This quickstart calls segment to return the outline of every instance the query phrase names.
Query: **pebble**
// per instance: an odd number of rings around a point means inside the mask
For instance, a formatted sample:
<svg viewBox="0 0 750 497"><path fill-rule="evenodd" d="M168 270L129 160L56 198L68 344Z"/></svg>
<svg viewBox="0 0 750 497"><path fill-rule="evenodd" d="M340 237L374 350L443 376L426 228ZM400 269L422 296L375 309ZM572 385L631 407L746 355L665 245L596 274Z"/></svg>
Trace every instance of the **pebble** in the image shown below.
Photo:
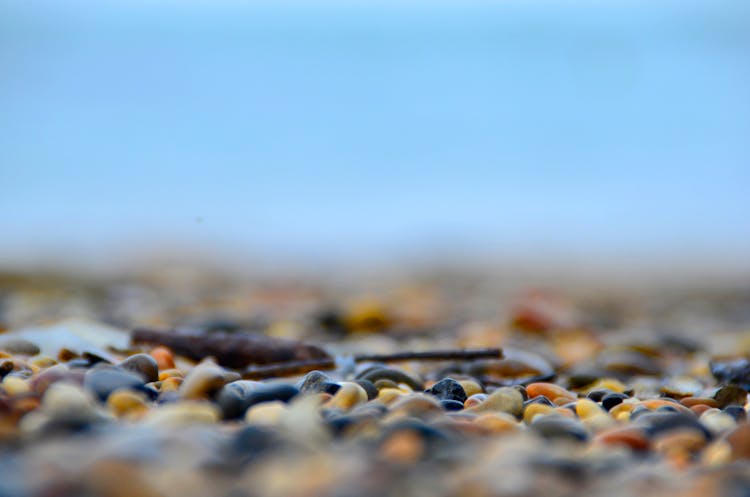
<svg viewBox="0 0 750 497"><path fill-rule="evenodd" d="M717 436L726 432L730 431L736 427L736 420L731 416L717 409L711 409L704 412L700 417L700 423L710 431L713 435Z"/></svg>
<svg viewBox="0 0 750 497"><path fill-rule="evenodd" d="M717 406L723 408L732 405L743 405L747 402L748 394L747 390L743 387L737 385L731 384L720 388L714 393L713 398L716 402ZM748 385L750 388L750 379Z"/></svg>
<svg viewBox="0 0 750 497"><path fill-rule="evenodd" d="M578 422L572 419L560 416L536 416L529 426L536 433L547 439L561 439L579 442L586 441L589 437L588 433L584 427Z"/></svg>
<svg viewBox="0 0 750 497"><path fill-rule="evenodd" d="M456 401L462 404L466 401L467 395L462 385L452 378L445 378L434 384L428 389L425 392L436 397L441 400L445 400Z"/></svg>
<svg viewBox="0 0 750 497"><path fill-rule="evenodd" d="M547 415L556 413L555 408L549 405L537 403L528 405L524 410L523 415L523 420L527 425L531 423L536 416L541 415Z"/></svg>
<svg viewBox="0 0 750 497"><path fill-rule="evenodd" d="M633 450L644 451L650 449L650 441L643 429L639 427L628 426L624 427L613 428L601 432L597 434L594 441L601 444L608 445L622 445L628 447Z"/></svg>
<svg viewBox="0 0 750 497"><path fill-rule="evenodd" d="M473 412L481 412L492 411L505 412L519 417L523 411L523 397L519 391L510 387L502 387L489 394L485 400L479 404L468 409Z"/></svg>
<svg viewBox="0 0 750 497"><path fill-rule="evenodd" d="M286 410L286 403L279 401L270 401L255 405L248 409L245 415L245 421L250 424L264 426L272 426L277 424L280 420L282 415Z"/></svg>
<svg viewBox="0 0 750 497"><path fill-rule="evenodd" d="M293 385L283 384L264 384L252 389L247 396L243 404L243 411L259 404L265 403L276 402L287 403L297 396L300 392L298 388ZM366 392L363 397L366 399Z"/></svg>
<svg viewBox="0 0 750 497"><path fill-rule="evenodd" d="M184 379L179 388L180 395L184 398L193 400L209 398L213 397L228 381L233 381L239 379L237 373L229 373L213 363L206 362L198 365L190 371Z"/></svg>
<svg viewBox="0 0 750 497"><path fill-rule="evenodd" d="M475 394L484 393L484 391L480 384L475 381L471 380L460 380L459 382L466 394L467 398Z"/></svg>
<svg viewBox="0 0 750 497"><path fill-rule="evenodd" d="M747 412L742 406L736 405L732 405L725 407L723 411L734 418L736 422L742 422L747 420Z"/></svg>
<svg viewBox="0 0 750 497"><path fill-rule="evenodd" d="M363 388L367 394L369 401L377 397L379 392L378 389L371 381L363 379L357 379L353 381Z"/></svg>
<svg viewBox="0 0 750 497"><path fill-rule="evenodd" d="M742 423L726 435L725 439L731 449L732 457L735 459L750 459L750 423Z"/></svg>
<svg viewBox="0 0 750 497"><path fill-rule="evenodd" d="M150 351L149 355L154 358L157 363L158 369L160 370L174 369L175 367L174 357L170 349L166 347L162 346L157 346Z"/></svg>
<svg viewBox="0 0 750 497"><path fill-rule="evenodd" d="M479 415L473 423L490 433L496 433L517 432L521 428L517 420L510 414L499 412L490 412Z"/></svg>
<svg viewBox="0 0 750 497"><path fill-rule="evenodd" d="M478 393L472 395L468 397L464 404L465 408L469 408L474 407L479 405L486 400L488 394L482 393Z"/></svg>
<svg viewBox="0 0 750 497"><path fill-rule="evenodd" d="M528 384L526 388L529 398L533 398L542 395L550 399L554 403L558 405L576 400L577 396L576 394L552 383L540 382Z"/></svg>
<svg viewBox="0 0 750 497"><path fill-rule="evenodd" d="M237 380L224 385L216 395L215 399L223 414L223 419L237 419L242 417L247 409L249 396L255 391L264 386L264 383L247 380Z"/></svg>
<svg viewBox="0 0 750 497"><path fill-rule="evenodd" d="M297 387L301 393L318 393L325 392L327 385L334 381L331 377L320 371L315 370L308 373L297 383Z"/></svg>
<svg viewBox="0 0 750 497"><path fill-rule="evenodd" d="M713 376L721 383L734 383L746 390L750 390L750 359L746 358L727 359L715 360L710 362L710 370Z"/></svg>
<svg viewBox="0 0 750 497"><path fill-rule="evenodd" d="M114 391L110 394L107 400L107 405L114 415L118 417L137 415L139 416L145 414L148 410L145 395L139 392L135 392L128 389Z"/></svg>
<svg viewBox="0 0 750 497"><path fill-rule="evenodd" d="M142 390L145 384L143 379L137 375L114 367L106 366L101 368L90 370L85 376L83 386L102 401L106 401L109 395L116 390L123 389Z"/></svg>
<svg viewBox="0 0 750 497"><path fill-rule="evenodd" d="M134 354L119 363L119 367L125 370L138 374L143 378L145 382L153 382L159 380L159 368L156 360L152 356L145 354Z"/></svg>
<svg viewBox="0 0 750 497"><path fill-rule="evenodd" d="M143 419L143 423L147 426L157 426L167 428L172 428L182 426L189 426L195 424L212 424L217 422L220 418L220 411L217 406L207 401L184 400L178 402L163 404L157 409L151 410Z"/></svg>
<svg viewBox="0 0 750 497"><path fill-rule="evenodd" d="M0 339L0 349L11 354L16 354L34 356L40 353L40 348L32 342L19 337L8 338Z"/></svg>
<svg viewBox="0 0 750 497"><path fill-rule="evenodd" d="M601 401L602 407L608 411L610 411L614 407L621 403L628 398L627 395L620 393L611 393L604 396Z"/></svg>
<svg viewBox="0 0 750 497"><path fill-rule="evenodd" d="M390 380L397 384L404 383L414 390L423 391L423 385L420 380L402 371L396 369L383 367L376 367L365 371L355 379L363 379L374 383L380 380L385 379Z"/></svg>

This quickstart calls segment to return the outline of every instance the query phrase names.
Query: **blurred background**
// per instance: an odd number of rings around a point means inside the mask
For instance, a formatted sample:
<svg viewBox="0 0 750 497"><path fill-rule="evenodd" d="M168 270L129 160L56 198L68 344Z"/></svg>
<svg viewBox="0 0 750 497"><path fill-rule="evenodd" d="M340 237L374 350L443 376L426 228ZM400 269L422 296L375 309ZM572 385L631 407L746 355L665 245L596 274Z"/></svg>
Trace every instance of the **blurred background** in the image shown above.
<svg viewBox="0 0 750 497"><path fill-rule="evenodd" d="M0 267L7 268L69 267L84 272L120 268L146 260L201 260L225 266L320 270L405 264L502 265L519 269L575 273L616 271L629 275L672 274L744 279L750 274L750 5L744 0L591 1L285 2L193 1L0 1Z"/></svg>

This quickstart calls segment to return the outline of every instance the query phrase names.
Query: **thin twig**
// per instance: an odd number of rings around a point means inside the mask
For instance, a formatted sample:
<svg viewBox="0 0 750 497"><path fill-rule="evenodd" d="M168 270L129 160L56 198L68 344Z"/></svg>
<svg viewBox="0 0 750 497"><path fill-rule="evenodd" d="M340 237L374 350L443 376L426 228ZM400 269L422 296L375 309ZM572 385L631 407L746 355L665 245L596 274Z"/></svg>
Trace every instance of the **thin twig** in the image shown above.
<svg viewBox="0 0 750 497"><path fill-rule="evenodd" d="M498 348L482 348L480 349L461 349L439 350L416 352L404 352L392 354L384 354L358 355L354 357L355 362L363 362L367 361L380 362L395 362L417 360L470 360L487 358L502 359L502 350Z"/></svg>
<svg viewBox="0 0 750 497"><path fill-rule="evenodd" d="M502 349L494 348L484 348L482 349L459 349L416 352L403 352L392 354L384 354L358 355L353 357L354 362L387 362L441 360L471 360L483 358L502 358ZM248 367L243 373L243 379L260 379L304 374L314 370L327 370L334 369L336 365L333 359L319 359L317 360L287 361L269 365Z"/></svg>

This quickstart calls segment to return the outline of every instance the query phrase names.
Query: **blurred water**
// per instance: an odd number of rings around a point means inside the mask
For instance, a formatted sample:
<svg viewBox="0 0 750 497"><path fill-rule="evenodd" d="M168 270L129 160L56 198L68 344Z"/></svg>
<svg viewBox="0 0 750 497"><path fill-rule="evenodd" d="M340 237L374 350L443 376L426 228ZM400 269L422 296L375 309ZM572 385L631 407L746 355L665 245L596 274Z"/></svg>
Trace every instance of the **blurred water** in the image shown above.
<svg viewBox="0 0 750 497"><path fill-rule="evenodd" d="M585 257L713 258L743 262L750 245L750 149L750 4L744 1L588 2L372 2L356 6L333 2L254 3L226 2L0 2L0 263L60 258L81 261L112 259L115 248L142 249L168 242L181 247L232 248L305 260L341 260L451 250L467 255L576 253Z"/></svg>

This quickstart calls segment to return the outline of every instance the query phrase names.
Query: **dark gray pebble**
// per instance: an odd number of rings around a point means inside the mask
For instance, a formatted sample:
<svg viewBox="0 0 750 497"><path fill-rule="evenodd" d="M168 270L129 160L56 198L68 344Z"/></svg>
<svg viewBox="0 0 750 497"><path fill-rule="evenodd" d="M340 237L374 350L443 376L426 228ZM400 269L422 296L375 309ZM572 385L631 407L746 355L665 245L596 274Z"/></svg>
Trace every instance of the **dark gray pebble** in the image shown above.
<svg viewBox="0 0 750 497"><path fill-rule="evenodd" d="M592 391L587 394L587 398L595 402L600 402L608 395L614 393L607 389L598 389Z"/></svg>
<svg viewBox="0 0 750 497"><path fill-rule="evenodd" d="M614 407L622 403L628 396L624 394L620 393L616 393L612 392L607 394L601 399L602 407L608 411Z"/></svg>
<svg viewBox="0 0 750 497"><path fill-rule="evenodd" d="M40 353L40 348L35 344L25 339L17 337L11 337L0 340L0 349L12 354L20 354L32 356Z"/></svg>
<svg viewBox="0 0 750 497"><path fill-rule="evenodd" d="M708 440L712 439L712 435L708 429L702 425L694 415L678 412L649 412L639 416L636 421L645 428L647 434L652 437L658 434L672 430L686 428L693 429L701 433Z"/></svg>
<svg viewBox="0 0 750 497"><path fill-rule="evenodd" d="M449 399L445 399L440 401L440 405L444 409L448 411L458 411L464 409L464 404L460 401Z"/></svg>
<svg viewBox="0 0 750 497"><path fill-rule="evenodd" d="M362 379L358 379L354 381L363 388L367 394L368 400L372 400L378 396L379 392L377 388L374 383L368 380Z"/></svg>
<svg viewBox="0 0 750 497"><path fill-rule="evenodd" d="M444 378L425 391L425 392L434 396L441 400L448 400L460 402L462 404L466 401L467 397L465 390L457 381L451 378Z"/></svg>
<svg viewBox="0 0 750 497"><path fill-rule="evenodd" d="M739 405L731 405L724 408L723 411L731 416L738 422L743 422L747 420L747 413L743 407Z"/></svg>
<svg viewBox="0 0 750 497"><path fill-rule="evenodd" d="M113 391L124 388L136 390L142 390L145 383L141 377L132 373L113 367L106 367L97 369L89 370L84 379L84 387L90 391L102 401L106 401L109 396Z"/></svg>
<svg viewBox="0 0 750 497"><path fill-rule="evenodd" d="M409 375L406 373L397 369L384 367L368 368L356 378L359 379L363 379L374 383L378 380L383 379L387 379L397 383L403 383L415 390L422 390L423 386L422 381Z"/></svg>
<svg viewBox="0 0 750 497"><path fill-rule="evenodd" d="M530 426L538 434L547 439L562 439L581 442L588 439L588 434L584 427L576 420L559 416L536 416Z"/></svg>
<svg viewBox="0 0 750 497"><path fill-rule="evenodd" d="M158 381L159 377L159 372L157 363L155 359L149 355L145 354L135 354L127 358L118 365L123 369L138 374L147 382L151 382Z"/></svg>
<svg viewBox="0 0 750 497"><path fill-rule="evenodd" d="M529 405L534 404L541 404L556 407L554 403L550 399L543 395L540 395L532 399L526 400L524 403L524 408Z"/></svg>
<svg viewBox="0 0 750 497"><path fill-rule="evenodd" d="M320 393L325 392L326 384L334 382L331 377L320 371L315 370L308 373L298 382L297 387L301 393Z"/></svg>

